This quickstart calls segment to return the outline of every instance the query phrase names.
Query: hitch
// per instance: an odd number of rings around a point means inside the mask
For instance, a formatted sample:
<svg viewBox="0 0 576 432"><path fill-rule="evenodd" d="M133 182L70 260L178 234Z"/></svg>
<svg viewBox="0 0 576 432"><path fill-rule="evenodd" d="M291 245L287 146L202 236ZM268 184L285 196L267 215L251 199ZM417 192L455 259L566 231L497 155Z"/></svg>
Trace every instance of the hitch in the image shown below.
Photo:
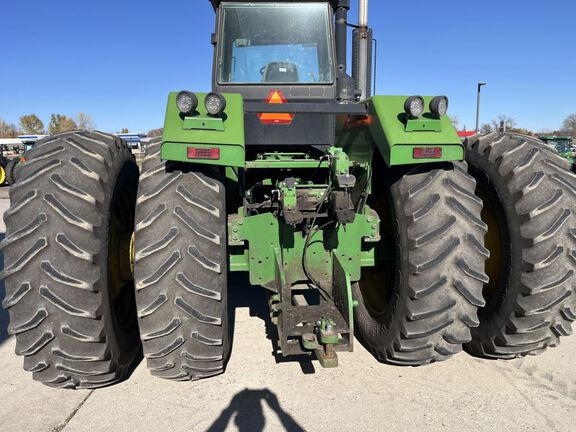
<svg viewBox="0 0 576 432"><path fill-rule="evenodd" d="M338 366L338 358L334 347L339 343L340 337L334 330L336 324L332 319L323 319L318 323L314 333L302 335L302 342L305 349L314 351L322 367L327 368L334 368Z"/></svg>
<svg viewBox="0 0 576 432"><path fill-rule="evenodd" d="M338 367L338 352L353 351L353 312L352 283L360 280L362 267L374 266L376 258L375 245L380 239L380 220L376 212L367 206L365 201L370 183L370 167L365 163L351 161L343 150L332 147L323 156L315 159L299 153L275 153L263 154L247 168L250 174L260 179L246 194L243 207L228 220L228 243L230 247L230 271L249 271L251 284L263 286L270 291L269 305L271 321L278 327L279 346L283 356L315 354L323 367ZM275 169L276 176L265 177L263 169Z"/></svg>

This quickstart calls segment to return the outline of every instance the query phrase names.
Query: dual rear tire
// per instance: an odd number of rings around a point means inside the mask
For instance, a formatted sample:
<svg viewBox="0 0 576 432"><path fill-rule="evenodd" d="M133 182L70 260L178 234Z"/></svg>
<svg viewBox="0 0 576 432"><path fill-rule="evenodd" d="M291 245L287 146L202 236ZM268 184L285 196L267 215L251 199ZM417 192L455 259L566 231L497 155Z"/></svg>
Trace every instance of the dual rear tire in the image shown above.
<svg viewBox="0 0 576 432"><path fill-rule="evenodd" d="M399 245L374 269L365 269L362 280L354 286L354 296L360 302L354 313L359 337L380 362L416 366L446 359L463 348L472 355L486 358L507 359L540 353L549 347L558 346L561 337L572 334L571 324L576 318L576 207L576 179L567 161L544 148L538 140L514 134L492 134L487 136L469 138L466 143L468 170L460 162L443 168L421 167L398 174L396 170L387 170L379 181L388 184L388 196L373 197L372 205L385 220L381 226L393 228L383 233L384 243Z"/></svg>
<svg viewBox="0 0 576 432"><path fill-rule="evenodd" d="M229 352L231 339L228 328L225 190L221 171L208 167L192 171L186 166L168 165L159 158L160 140L149 144L139 185L139 170L127 144L118 138L97 132L78 132L58 135L38 142L17 169L21 178L10 190L11 208L5 212L6 236L2 243L5 265L1 275L5 282L6 293L2 306L10 312L9 333L16 336L16 353L24 357L24 368L33 373L34 379L53 387L70 388L97 388L125 379L142 350L154 376L181 380L202 378L222 373ZM136 244L133 270L131 260L131 250L134 240Z"/></svg>

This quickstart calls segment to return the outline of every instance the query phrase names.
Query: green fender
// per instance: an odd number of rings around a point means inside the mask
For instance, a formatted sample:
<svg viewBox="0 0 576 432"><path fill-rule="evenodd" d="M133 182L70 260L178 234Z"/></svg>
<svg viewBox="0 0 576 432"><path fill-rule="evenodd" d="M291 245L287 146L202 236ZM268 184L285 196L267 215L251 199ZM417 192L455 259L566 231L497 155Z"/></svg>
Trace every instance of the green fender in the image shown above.
<svg viewBox="0 0 576 432"><path fill-rule="evenodd" d="M179 111L176 105L176 92L169 95L165 119L161 156L163 160L190 162L231 167L245 167L245 146L243 100L240 94L224 94L226 101L226 110L220 117L213 117L208 115L204 106L204 101L207 93L196 93L199 103L196 112L189 116L183 116ZM188 159L188 146L201 149L219 148L220 152L219 159Z"/></svg>
<svg viewBox="0 0 576 432"><path fill-rule="evenodd" d="M388 166L449 161L458 161L464 159L464 148L461 140L448 116L434 118L430 112L425 112L419 119L409 119L404 110L404 106L407 96L375 96L366 101L368 105L369 115L368 119L357 119L346 117L339 117L337 134L338 140L337 145L345 149L352 160L365 161L370 161L375 147L379 151ZM414 148L441 148L441 156L436 158L414 158ZM433 97L425 97L426 108Z"/></svg>

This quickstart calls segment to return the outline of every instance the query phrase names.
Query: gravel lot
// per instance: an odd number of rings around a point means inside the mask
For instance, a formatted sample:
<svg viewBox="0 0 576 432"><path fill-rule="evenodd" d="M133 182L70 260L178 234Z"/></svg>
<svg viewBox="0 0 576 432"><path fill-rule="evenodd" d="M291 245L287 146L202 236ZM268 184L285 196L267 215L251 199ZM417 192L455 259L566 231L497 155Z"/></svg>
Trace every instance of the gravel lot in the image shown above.
<svg viewBox="0 0 576 432"><path fill-rule="evenodd" d="M481 360L462 354L447 362L422 368L402 368L378 364L359 343L354 353L341 355L339 369L323 370L315 360L288 361L274 357L272 344L267 335L272 329L267 321L264 297L261 290L249 286L243 278L237 278L232 285L235 308L235 335L232 357L226 374L206 381L187 383L166 382L151 377L142 362L127 381L108 388L94 391L53 390L33 381L21 367L22 360L14 355L14 340L6 334L8 316L0 310L0 428L1 432L98 431L238 431L247 432L270 431L531 431L574 431L576 422L576 336L564 339L561 346L540 356L507 362ZM0 213L8 207L7 188L0 190ZM4 236L4 224L0 222L0 237ZM0 298L4 297L4 287L0 284Z"/></svg>

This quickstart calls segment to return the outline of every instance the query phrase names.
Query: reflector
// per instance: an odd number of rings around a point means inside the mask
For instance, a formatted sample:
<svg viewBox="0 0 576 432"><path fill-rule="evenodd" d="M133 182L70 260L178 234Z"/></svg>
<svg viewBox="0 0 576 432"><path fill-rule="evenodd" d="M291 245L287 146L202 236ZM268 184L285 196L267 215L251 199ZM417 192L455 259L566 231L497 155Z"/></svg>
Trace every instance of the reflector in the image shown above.
<svg viewBox="0 0 576 432"><path fill-rule="evenodd" d="M288 125L291 124L295 116L294 114L284 113L262 113L257 115L263 125L264 124ZM283 104L288 102L280 90L271 90L265 102L272 104Z"/></svg>
<svg viewBox="0 0 576 432"><path fill-rule="evenodd" d="M416 147L413 151L413 159L436 159L442 157L442 147Z"/></svg>
<svg viewBox="0 0 576 432"><path fill-rule="evenodd" d="M187 147L187 155L188 159L194 159L215 160L220 160L220 148L205 148Z"/></svg>

